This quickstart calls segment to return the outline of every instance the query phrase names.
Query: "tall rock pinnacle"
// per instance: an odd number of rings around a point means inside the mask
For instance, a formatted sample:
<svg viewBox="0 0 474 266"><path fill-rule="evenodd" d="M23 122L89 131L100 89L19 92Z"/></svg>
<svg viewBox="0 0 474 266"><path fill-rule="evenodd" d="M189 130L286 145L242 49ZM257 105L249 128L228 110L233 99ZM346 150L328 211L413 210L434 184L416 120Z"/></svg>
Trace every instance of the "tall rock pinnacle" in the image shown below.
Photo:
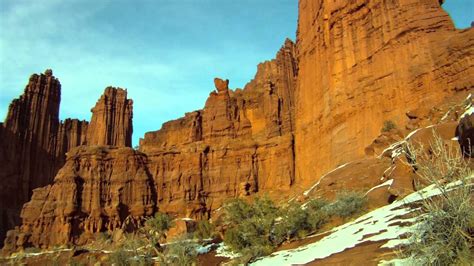
<svg viewBox="0 0 474 266"><path fill-rule="evenodd" d="M133 102L131 99L127 99L127 91L121 88L107 87L93 109L92 107L92 118L88 129L87 140L87 145L106 145L131 147L131 141L133 129L132 122L133 112L132 114Z"/></svg>

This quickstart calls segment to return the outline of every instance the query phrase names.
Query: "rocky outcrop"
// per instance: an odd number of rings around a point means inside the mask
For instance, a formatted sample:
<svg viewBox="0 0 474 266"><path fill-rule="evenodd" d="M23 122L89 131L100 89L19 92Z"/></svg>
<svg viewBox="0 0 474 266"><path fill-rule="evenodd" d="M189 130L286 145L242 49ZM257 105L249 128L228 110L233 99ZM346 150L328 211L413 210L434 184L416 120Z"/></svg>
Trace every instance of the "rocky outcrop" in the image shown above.
<svg viewBox="0 0 474 266"><path fill-rule="evenodd" d="M29 199L34 188L49 184L61 164L56 152L56 136L59 125L59 111L61 84L54 76L51 70L46 70L44 74L33 74L30 78L21 96L10 104L7 116L1 128L0 141L1 148L0 159L0 239L3 239L7 230L19 222L19 212L23 204Z"/></svg>
<svg viewBox="0 0 474 266"><path fill-rule="evenodd" d="M122 147L122 148L102 146L80 146L69 151L66 162L56 176L53 184L41 188L35 189L31 201L24 205L21 215L22 225L18 231L10 231L6 241L6 247L13 250L18 246L30 246L45 247L67 243L84 244L93 233L121 229L125 231L135 228L144 218L153 214L156 206L155 201L156 197L151 177L146 168L146 156L130 148Z"/></svg>
<svg viewBox="0 0 474 266"><path fill-rule="evenodd" d="M91 109L92 116L87 135L87 141L88 145L108 145L126 147L131 147L131 139L133 130L132 121L133 114L132 110L133 106L133 101L127 98L127 91L121 88L107 87L95 107Z"/></svg>
<svg viewBox="0 0 474 266"><path fill-rule="evenodd" d="M186 114L183 118L165 123L160 130L146 133L144 138L140 140L140 150L148 155L150 172L154 178L160 209L188 217L201 218L209 217L214 210L220 207L223 201L231 197L251 195L257 192L288 190L293 183L294 175L294 162L292 129L294 122L293 107L293 92L297 73L294 42L287 40L274 60L268 61L259 65L254 79L242 89L230 90L228 80L215 79L216 90L211 92L206 102L204 109Z"/></svg>
<svg viewBox="0 0 474 266"><path fill-rule="evenodd" d="M5 122L1 124L0 135L0 239L4 239L6 231L21 222L19 215L23 204L29 200L34 189L51 184L55 175L64 164L66 159L66 153L75 147L88 144L93 145L103 145L112 144L118 146L131 146L132 122L132 101L127 99L125 90L113 88L107 88L93 111L91 126L87 121L82 121L75 119L67 119L59 122L59 112L61 85L58 79L54 77L52 70L46 70L44 74L33 74L22 95L11 103Z"/></svg>
<svg viewBox="0 0 474 266"><path fill-rule="evenodd" d="M296 180L305 183L340 164L365 157L364 150L379 133L385 120L390 120L399 125L406 123L405 112L425 105L432 106L438 104L455 91L472 89L474 72L473 58L474 50L474 29L459 31L455 29L449 17L436 0L408 1L390 1L368 0L349 1L339 0L300 0L297 39L298 78L295 99L295 110Z"/></svg>
<svg viewBox="0 0 474 266"><path fill-rule="evenodd" d="M465 157L474 158L474 113L470 113L463 116L460 121L456 128L456 136L460 145L460 147Z"/></svg>
<svg viewBox="0 0 474 266"><path fill-rule="evenodd" d="M65 159L65 153L75 147L86 144L87 131L89 123L85 120L71 119L68 118L60 123L57 135L56 148L56 156L61 157Z"/></svg>

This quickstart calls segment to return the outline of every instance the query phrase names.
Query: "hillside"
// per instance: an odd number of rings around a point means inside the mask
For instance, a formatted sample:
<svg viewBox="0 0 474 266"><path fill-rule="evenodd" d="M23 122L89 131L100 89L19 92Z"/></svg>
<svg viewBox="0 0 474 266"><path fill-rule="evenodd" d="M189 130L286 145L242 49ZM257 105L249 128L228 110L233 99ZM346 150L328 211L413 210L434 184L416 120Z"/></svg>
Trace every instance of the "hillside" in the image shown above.
<svg viewBox="0 0 474 266"><path fill-rule="evenodd" d="M233 88L230 80L214 77L215 88L211 88L203 109L191 111L180 118L164 123L160 129L146 133L135 148L131 147L133 128L133 101L127 97L127 89L107 87L93 108L90 122L73 119L59 120L62 85L51 69L30 77L22 95L11 102L5 122L0 124L0 239L5 239L3 250L5 260L17 259L15 253L32 247L43 251L21 258L34 264L38 256L47 261L49 255L64 252L63 262L73 256L77 247L103 260L114 251L105 248L94 251L89 247L105 234L118 243L142 229L153 215L165 213L176 221L164 240L163 235L156 241L171 243L177 235L195 232L201 221L211 221L216 235L214 242L220 242L232 225L225 224L225 206L232 198L250 202L265 196L280 208L294 202L302 206L313 199L335 200L342 191L359 191L367 202L364 215L351 222L332 217L325 227L327 232L307 240L281 241L276 247L282 250L254 262L258 265L348 263L348 259L378 263L385 253L379 248L405 233L406 214L415 210L405 206L418 195L419 172L405 151L408 144L428 149L438 134L445 146L470 160L472 132L472 95L474 88L474 29L457 30L438 0L396 1L364 0L300 0L296 43L287 38L273 59L259 64L254 78L242 88ZM199 258L212 264L228 260L215 255L215 243ZM332 243L343 238L345 247ZM330 252L320 247L327 245L335 249ZM56 249L60 246L73 248Z"/></svg>

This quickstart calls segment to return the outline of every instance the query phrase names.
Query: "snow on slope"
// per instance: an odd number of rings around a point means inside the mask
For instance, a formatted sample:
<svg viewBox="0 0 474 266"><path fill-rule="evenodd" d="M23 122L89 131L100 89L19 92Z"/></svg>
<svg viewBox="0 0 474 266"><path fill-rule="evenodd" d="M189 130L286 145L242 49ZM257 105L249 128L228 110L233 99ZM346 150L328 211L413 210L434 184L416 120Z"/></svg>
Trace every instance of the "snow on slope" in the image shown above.
<svg viewBox="0 0 474 266"><path fill-rule="evenodd" d="M329 235L314 243L299 247L294 249L279 251L256 261L250 265L268 265L272 266L279 265L304 264L317 259L322 259L369 241L387 241L382 247L392 248L406 241L400 237L409 232L415 226L416 218L407 218L406 215L416 210L409 207L408 204L420 201L424 198L431 197L439 194L442 192L433 185L407 196L404 199L396 201L389 205L379 208L364 215L353 221L340 226L333 229ZM460 182L455 182L448 185L449 188L454 188L460 184Z"/></svg>

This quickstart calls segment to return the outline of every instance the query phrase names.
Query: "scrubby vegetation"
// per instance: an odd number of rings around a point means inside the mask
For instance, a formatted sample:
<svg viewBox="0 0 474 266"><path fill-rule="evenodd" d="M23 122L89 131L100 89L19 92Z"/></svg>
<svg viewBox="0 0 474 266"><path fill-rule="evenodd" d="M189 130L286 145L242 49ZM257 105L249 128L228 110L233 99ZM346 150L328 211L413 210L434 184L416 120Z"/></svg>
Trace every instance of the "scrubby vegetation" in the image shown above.
<svg viewBox="0 0 474 266"><path fill-rule="evenodd" d="M345 191L337 194L336 201L330 204L326 207L326 211L329 215L333 215L338 216L344 219L355 215L363 211L364 207L366 206L367 200L361 193L357 192L352 192L354 191L348 192Z"/></svg>
<svg viewBox="0 0 474 266"><path fill-rule="evenodd" d="M366 203L363 195L354 193L346 193L337 197L335 201L331 203L320 199L315 199L311 200L302 206L295 202L291 202L287 206L277 207L268 197L260 198L256 198L252 204L239 198L231 201L225 205L225 222L228 227L225 233L224 242L231 250L240 254L240 262L246 263L258 257L270 254L281 244L286 241L297 238L302 238L321 229L331 218L337 216L345 218L360 212Z"/></svg>
<svg viewBox="0 0 474 266"><path fill-rule="evenodd" d="M388 132L392 130L392 129L396 129L397 127L395 123L391 120L387 120L383 122L383 126L381 131L384 132Z"/></svg>
<svg viewBox="0 0 474 266"><path fill-rule="evenodd" d="M402 250L402 255L411 259L416 265L470 265L474 259L474 225L473 173L468 161L463 158L458 150L445 145L441 138L437 135L427 151L422 147L408 146L408 152L412 166L416 169L420 179L419 185L433 185L441 194L432 198L423 198L421 210L418 214L419 222L410 238L410 243Z"/></svg>
<svg viewBox="0 0 474 266"><path fill-rule="evenodd" d="M193 233L194 238L198 239L199 240L208 239L213 237L215 233L215 227L207 220L202 220L197 222L194 234Z"/></svg>
<svg viewBox="0 0 474 266"><path fill-rule="evenodd" d="M197 261L197 251L198 245L187 236L184 236L167 245L163 253L159 258L160 265L196 265Z"/></svg>
<svg viewBox="0 0 474 266"><path fill-rule="evenodd" d="M160 265L191 265L195 259L196 255L191 250L190 244L184 239L178 240L171 244L164 246L160 244L165 234L173 225L173 221L171 217L166 214L158 212L152 217L146 220L143 227L139 228L137 232L125 235L125 238L120 245L109 257L109 262L116 265L153 265L152 257L155 257L160 263Z"/></svg>

